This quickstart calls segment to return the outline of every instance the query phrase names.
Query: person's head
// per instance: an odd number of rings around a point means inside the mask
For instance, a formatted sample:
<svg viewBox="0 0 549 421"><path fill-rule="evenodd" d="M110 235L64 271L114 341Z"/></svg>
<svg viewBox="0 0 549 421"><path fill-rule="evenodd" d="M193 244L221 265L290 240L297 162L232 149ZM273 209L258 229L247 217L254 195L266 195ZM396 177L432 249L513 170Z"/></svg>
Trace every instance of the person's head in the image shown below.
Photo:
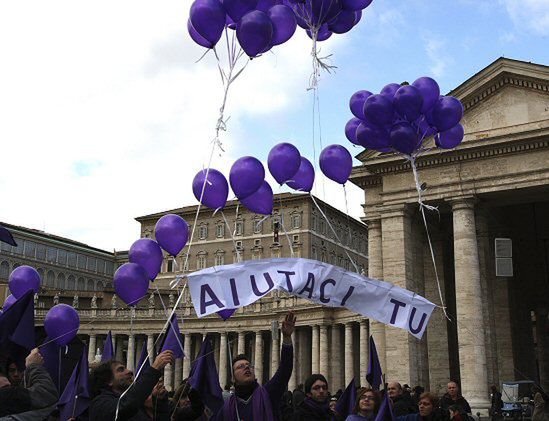
<svg viewBox="0 0 549 421"><path fill-rule="evenodd" d="M356 404L353 412L356 414L361 414L365 416L374 414L378 412L380 404L380 397L379 393L375 391L370 388L363 387L358 390Z"/></svg>
<svg viewBox="0 0 549 421"><path fill-rule="evenodd" d="M390 382L389 384L388 382L387 392L389 396L389 398L393 399L401 395L403 392L402 386L397 382Z"/></svg>
<svg viewBox="0 0 549 421"><path fill-rule="evenodd" d="M460 407L457 405L452 405L448 408L449 410L450 418L453 418L459 415L460 413Z"/></svg>
<svg viewBox="0 0 549 421"><path fill-rule="evenodd" d="M191 387L186 378L181 384L176 390L172 399L172 402L175 407L190 407L191 403L188 395L190 391Z"/></svg>
<svg viewBox="0 0 549 421"><path fill-rule="evenodd" d="M459 387L455 381L450 381L447 385L447 392L450 397L455 398L459 396Z"/></svg>
<svg viewBox="0 0 549 421"><path fill-rule="evenodd" d="M16 386L20 385L23 379L23 371L19 370L15 362L11 362L8 364L7 371L7 377L11 384L15 386Z"/></svg>
<svg viewBox="0 0 549 421"><path fill-rule="evenodd" d="M326 378L321 374L313 374L306 380L304 386L305 394L310 398L317 402L321 403L325 403L328 397L328 384Z"/></svg>
<svg viewBox="0 0 549 421"><path fill-rule="evenodd" d="M408 384L404 384L403 387L403 391L407 392L411 392L411 388Z"/></svg>
<svg viewBox="0 0 549 421"><path fill-rule="evenodd" d="M163 378L160 378L154 388L152 392L146 399L143 405L148 414L152 414L154 413L154 409L153 394L158 397L160 393L165 393L166 391L165 386L164 388Z"/></svg>
<svg viewBox="0 0 549 421"><path fill-rule="evenodd" d="M491 393L497 393L498 391L497 386L495 385L491 385Z"/></svg>
<svg viewBox="0 0 549 421"><path fill-rule="evenodd" d="M249 385L255 381L255 374L254 367L243 353L235 357L232 362L233 380L235 385Z"/></svg>
<svg viewBox="0 0 549 421"><path fill-rule="evenodd" d="M335 412L337 404L337 398L333 397L330 399L329 406L330 410Z"/></svg>
<svg viewBox="0 0 549 421"><path fill-rule="evenodd" d="M438 405L438 397L434 394L429 392L425 392L420 395L419 400L419 412L422 417L426 417L432 414L434 410Z"/></svg>
<svg viewBox="0 0 549 421"><path fill-rule="evenodd" d="M102 389L109 389L119 393L121 393L127 389L133 382L133 372L127 369L124 364L119 361L111 360L100 364L91 372L90 379L90 384L92 385L92 389L97 393Z"/></svg>
<svg viewBox="0 0 549 421"><path fill-rule="evenodd" d="M419 397L420 397L423 392L424 394L425 389L423 387L418 385L414 387L413 392L414 396Z"/></svg>

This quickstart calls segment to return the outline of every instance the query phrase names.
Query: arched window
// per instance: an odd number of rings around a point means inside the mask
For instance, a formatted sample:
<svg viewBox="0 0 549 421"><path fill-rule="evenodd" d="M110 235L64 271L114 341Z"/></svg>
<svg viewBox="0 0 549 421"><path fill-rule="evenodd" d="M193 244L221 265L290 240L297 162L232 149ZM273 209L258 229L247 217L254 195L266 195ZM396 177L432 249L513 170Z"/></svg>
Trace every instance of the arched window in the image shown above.
<svg viewBox="0 0 549 421"><path fill-rule="evenodd" d="M9 264L7 261L3 261L0 265L0 278L4 279L8 279L10 272Z"/></svg>
<svg viewBox="0 0 549 421"><path fill-rule="evenodd" d="M61 274L58 274L56 287L59 289L66 289L66 281L65 276L63 273L59 273Z"/></svg>
<svg viewBox="0 0 549 421"><path fill-rule="evenodd" d="M105 289L105 285L106 285L104 281L98 281L97 284L97 290L99 291L103 291Z"/></svg>
<svg viewBox="0 0 549 421"><path fill-rule="evenodd" d="M67 280L67 285L66 289L70 290L74 290L76 286L76 281L74 276L70 274Z"/></svg>
<svg viewBox="0 0 549 421"><path fill-rule="evenodd" d="M79 277L77 283L77 288L75 288L79 291L84 291L85 289L85 281L83 277Z"/></svg>
<svg viewBox="0 0 549 421"><path fill-rule="evenodd" d="M42 268L38 268L37 271L39 273L41 284L44 284L45 280L44 275L44 270Z"/></svg>
<svg viewBox="0 0 549 421"><path fill-rule="evenodd" d="M55 285L55 273L51 270L47 272L47 273L45 281L45 285L49 287L54 287Z"/></svg>

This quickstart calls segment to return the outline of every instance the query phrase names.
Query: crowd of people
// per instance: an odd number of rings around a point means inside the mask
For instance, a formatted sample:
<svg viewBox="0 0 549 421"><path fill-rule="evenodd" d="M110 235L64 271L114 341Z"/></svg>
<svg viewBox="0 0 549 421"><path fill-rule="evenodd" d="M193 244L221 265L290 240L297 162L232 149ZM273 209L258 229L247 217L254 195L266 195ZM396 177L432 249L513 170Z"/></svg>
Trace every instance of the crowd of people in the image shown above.
<svg viewBox="0 0 549 421"><path fill-rule="evenodd" d="M174 364L174 353L169 350L160 353L150 366L142 369L137 377L121 361L109 360L92 367L89 373L89 405L83 413L68 420L176 421L212 420L241 421L259 420L272 421L379 421L383 420L414 421L469 421L472 415L470 405L461 394L457 383L451 380L447 386L447 393L440 397L418 386L414 388L395 382L387 383L382 392L365 386L355 389L350 401L348 390L330 394L330 386L324 374L313 374L293 391L286 390L293 368L293 349L291 337L295 327L295 316L289 312L281 326L283 340L279 367L271 379L262 385L257 382L253 366L245 355L236 355L232 361L232 385L227 385L222 394L216 374L217 389L200 385L193 389L190 379L186 379L172 392L168 393L162 382L163 369L168 364ZM57 388L43 364L43 358L36 348L26 358L24 371L20 371L15 363L9 362L0 372L0 421L15 420L64 420L58 409L59 396ZM536 404L535 421L547 421L546 396L540 395ZM493 389L491 415L497 418L501 397L497 389ZM346 399L350 402L342 408L340 403Z"/></svg>

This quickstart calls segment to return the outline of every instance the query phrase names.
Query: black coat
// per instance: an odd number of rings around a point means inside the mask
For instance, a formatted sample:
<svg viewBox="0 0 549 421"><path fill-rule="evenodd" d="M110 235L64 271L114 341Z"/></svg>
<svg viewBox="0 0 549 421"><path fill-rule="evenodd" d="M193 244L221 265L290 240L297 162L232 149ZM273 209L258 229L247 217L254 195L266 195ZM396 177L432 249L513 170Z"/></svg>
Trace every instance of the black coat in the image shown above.
<svg viewBox="0 0 549 421"><path fill-rule="evenodd" d="M409 392L404 392L398 396L393 399L393 413L395 417L408 415L418 413L419 411L418 407L413 400Z"/></svg>
<svg viewBox="0 0 549 421"><path fill-rule="evenodd" d="M205 408L199 393L195 390L191 389L188 395L191 404L189 407L179 408L175 409L173 417L174 421L194 421L198 418L202 416Z"/></svg>
<svg viewBox="0 0 549 421"><path fill-rule="evenodd" d="M459 396L455 401L451 398L449 394L445 394L440 401L440 406L443 410L448 411L449 407L453 405L459 406L463 413L468 414L472 413L470 406L467 401L463 396Z"/></svg>
<svg viewBox="0 0 549 421"><path fill-rule="evenodd" d="M120 401L118 415L118 421L151 421L143 406L145 401L150 394L160 378L162 373L154 368L150 367L142 372L134 383ZM99 395L94 398L90 407L90 420L110 421L115 419L116 409L120 396L111 390L103 389ZM155 421L170 421L170 412L167 399L160 399L153 403L155 407Z"/></svg>
<svg viewBox="0 0 549 421"><path fill-rule="evenodd" d="M331 411L327 405L320 405L316 403L309 398L305 398L294 410L293 416L291 418L292 421L333 421L337 420L335 414Z"/></svg>

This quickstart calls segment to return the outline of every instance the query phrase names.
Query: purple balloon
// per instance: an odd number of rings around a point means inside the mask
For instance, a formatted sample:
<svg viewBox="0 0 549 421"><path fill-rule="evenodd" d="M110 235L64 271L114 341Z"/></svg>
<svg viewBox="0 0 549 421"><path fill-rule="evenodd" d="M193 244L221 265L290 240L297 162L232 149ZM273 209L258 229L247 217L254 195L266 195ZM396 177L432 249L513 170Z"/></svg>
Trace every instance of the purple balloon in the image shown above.
<svg viewBox="0 0 549 421"><path fill-rule="evenodd" d="M354 24L355 26L360 22L362 15L362 11L360 10L358 11L356 11L355 20Z"/></svg>
<svg viewBox="0 0 549 421"><path fill-rule="evenodd" d="M38 272L32 267L23 264L12 271L9 277L9 288L14 297L17 299L21 298L28 290L33 290L35 294L39 292L41 280Z"/></svg>
<svg viewBox="0 0 549 421"><path fill-rule="evenodd" d="M225 321L231 317L236 311L236 309L224 309L217 312L217 314Z"/></svg>
<svg viewBox="0 0 549 421"><path fill-rule="evenodd" d="M382 152L386 152L391 146L389 134L385 127L366 122L362 122L357 128L356 133L357 140L359 144L366 148L376 150Z"/></svg>
<svg viewBox="0 0 549 421"><path fill-rule="evenodd" d="M258 214L266 215L270 215L273 210L273 202L274 202L272 189L266 180L264 181L261 187L254 193L241 201L242 204L249 210Z"/></svg>
<svg viewBox="0 0 549 421"><path fill-rule="evenodd" d="M238 22L244 15L256 8L258 0L223 0L222 2L226 12L228 16L230 16L234 22Z"/></svg>
<svg viewBox="0 0 549 421"><path fill-rule="evenodd" d="M360 119L356 118L351 118L347 123L345 127L345 134L348 140L352 143L356 145L360 145L360 143L357 139L357 134L356 134L358 126L363 122Z"/></svg>
<svg viewBox="0 0 549 421"><path fill-rule="evenodd" d="M319 42L324 41L331 37L332 33L333 32L329 30L329 28L327 24L323 24L319 29L317 35L317 41ZM311 31L307 29L306 33L312 40L312 35Z"/></svg>
<svg viewBox="0 0 549 421"><path fill-rule="evenodd" d="M14 296L10 294L5 300L2 308L3 312L4 312L16 302L17 300Z"/></svg>
<svg viewBox="0 0 549 421"><path fill-rule="evenodd" d="M401 87L399 84L395 83L390 83L383 87L381 91L380 90L380 95L386 96L387 97L392 100L397 90Z"/></svg>
<svg viewBox="0 0 549 421"><path fill-rule="evenodd" d="M440 132L448 130L458 124L463 115L463 107L461 103L457 98L450 96L443 96L433 105L432 116L434 124Z"/></svg>
<svg viewBox="0 0 549 421"><path fill-rule="evenodd" d="M418 89L411 85L406 85L400 87L396 92L393 99L393 103L398 113L404 118L409 121L414 121L420 116L423 103L423 98L421 93Z"/></svg>
<svg viewBox="0 0 549 421"><path fill-rule="evenodd" d="M292 180L288 180L286 184L291 188L295 190L302 191L310 192L314 183L315 175L314 167L308 159L301 157L301 163L299 168L296 174L294 175Z"/></svg>
<svg viewBox="0 0 549 421"><path fill-rule="evenodd" d="M372 0L342 0L342 6L343 10L354 11L359 11L366 8L367 7L372 3Z"/></svg>
<svg viewBox="0 0 549 421"><path fill-rule="evenodd" d="M420 77L413 82L412 85L419 90L423 98L423 102L421 112L424 113L428 110L432 108L435 103L438 99L440 94L440 90L439 86L435 80L429 77Z"/></svg>
<svg viewBox="0 0 549 421"><path fill-rule="evenodd" d="M77 334L80 323L79 316L76 310L72 307L66 304L57 304L48 311L44 320L44 328L49 338L53 339L56 344L60 346L64 346L71 342L72 340Z"/></svg>
<svg viewBox="0 0 549 421"><path fill-rule="evenodd" d="M419 139L424 139L433 136L438 132L437 129L429 124L426 119L420 118L420 122L418 124L418 131Z"/></svg>
<svg viewBox="0 0 549 421"><path fill-rule="evenodd" d="M198 172L194 177L192 187L195 198L204 205L215 210L223 208L225 206L227 199L229 190L228 183L224 175L217 170L210 168L209 171L205 169ZM206 172L207 174L207 182L206 179Z"/></svg>
<svg viewBox="0 0 549 421"><path fill-rule="evenodd" d="M235 161L231 168L229 178L230 184L233 191L238 198L242 199L250 195L259 189L264 181L265 175L265 171L261 162L253 156L245 156Z"/></svg>
<svg viewBox="0 0 549 421"><path fill-rule="evenodd" d="M415 151L418 146L418 140L416 132L413 128L410 123L406 122L400 122L393 125L391 129L390 136L391 143L392 147L402 153L407 155L411 155Z"/></svg>
<svg viewBox="0 0 549 421"><path fill-rule="evenodd" d="M463 139L464 135L464 129L462 125L458 123L457 125L445 131L441 132L436 136L435 141L437 146L444 149L452 149L456 147L460 144Z"/></svg>
<svg viewBox="0 0 549 421"><path fill-rule="evenodd" d="M328 27L332 32L337 34L341 34L345 33L349 31L354 27L356 18L356 12L354 11L342 10L333 20L328 23Z"/></svg>
<svg viewBox="0 0 549 421"><path fill-rule="evenodd" d="M189 16L192 26L198 34L212 44L215 45L221 36L226 22L226 14L222 4L217 0L195 0L191 6Z"/></svg>
<svg viewBox="0 0 549 421"><path fill-rule="evenodd" d="M177 256L179 253L185 246L188 240L189 232L189 228L187 223L183 218L178 215L172 214L168 214L161 217L157 222L155 228L155 237L158 244L172 256Z"/></svg>
<svg viewBox="0 0 549 421"><path fill-rule="evenodd" d="M311 17L312 22L315 26L322 25L330 21L336 17L341 11L341 0L305 0L307 7L308 11L310 10L309 16Z"/></svg>
<svg viewBox="0 0 549 421"><path fill-rule="evenodd" d="M135 306L141 299L147 295L149 284L149 279L146 270L141 265L134 263L125 263L117 269L114 275L114 279L113 281L116 294L129 306Z"/></svg>
<svg viewBox="0 0 549 421"><path fill-rule="evenodd" d="M269 9L267 13L273 24L273 28L272 45L279 45L289 40L295 32L297 25L295 14L290 7L283 5L276 5Z"/></svg>
<svg viewBox="0 0 549 421"><path fill-rule="evenodd" d="M210 42L200 35L192 25L190 18L187 22L187 28L189 33L191 37L195 43L206 48L211 48L216 44L214 44Z"/></svg>
<svg viewBox="0 0 549 421"><path fill-rule="evenodd" d="M366 119L373 123L384 126L392 123L393 119L394 109L392 101L392 96L390 100L387 96L380 94L375 94L367 98L364 104L364 115Z"/></svg>
<svg viewBox="0 0 549 421"><path fill-rule="evenodd" d="M273 36L273 24L268 15L264 12L256 10L253 10L242 17L237 26L236 33L240 45L247 55L252 58L257 56L259 54L266 51L271 43Z"/></svg>
<svg viewBox="0 0 549 421"><path fill-rule="evenodd" d="M362 120L364 119L364 104L368 97L374 95L369 91L365 90L361 90L356 92L351 96L349 104L350 109L353 115L358 118Z"/></svg>
<svg viewBox="0 0 549 421"><path fill-rule="evenodd" d="M129 261L140 265L145 269L150 280L153 281L160 271L163 260L163 254L161 249L157 242L148 238L141 238L133 243L129 251Z"/></svg>
<svg viewBox="0 0 549 421"><path fill-rule="evenodd" d="M256 9L264 12L267 13L269 9L276 5L278 5L282 4L282 0L259 0L257 4Z"/></svg>
<svg viewBox="0 0 549 421"><path fill-rule="evenodd" d="M322 151L319 158L321 171L330 179L340 184L345 184L351 174L352 168L352 156L346 148L340 145L330 145L325 148Z"/></svg>
<svg viewBox="0 0 549 421"><path fill-rule="evenodd" d="M287 180L291 180L298 170L301 164L301 157L298 149L293 145L289 143L281 143L274 146L270 151L268 157L268 167L271 174L280 185L284 184Z"/></svg>

